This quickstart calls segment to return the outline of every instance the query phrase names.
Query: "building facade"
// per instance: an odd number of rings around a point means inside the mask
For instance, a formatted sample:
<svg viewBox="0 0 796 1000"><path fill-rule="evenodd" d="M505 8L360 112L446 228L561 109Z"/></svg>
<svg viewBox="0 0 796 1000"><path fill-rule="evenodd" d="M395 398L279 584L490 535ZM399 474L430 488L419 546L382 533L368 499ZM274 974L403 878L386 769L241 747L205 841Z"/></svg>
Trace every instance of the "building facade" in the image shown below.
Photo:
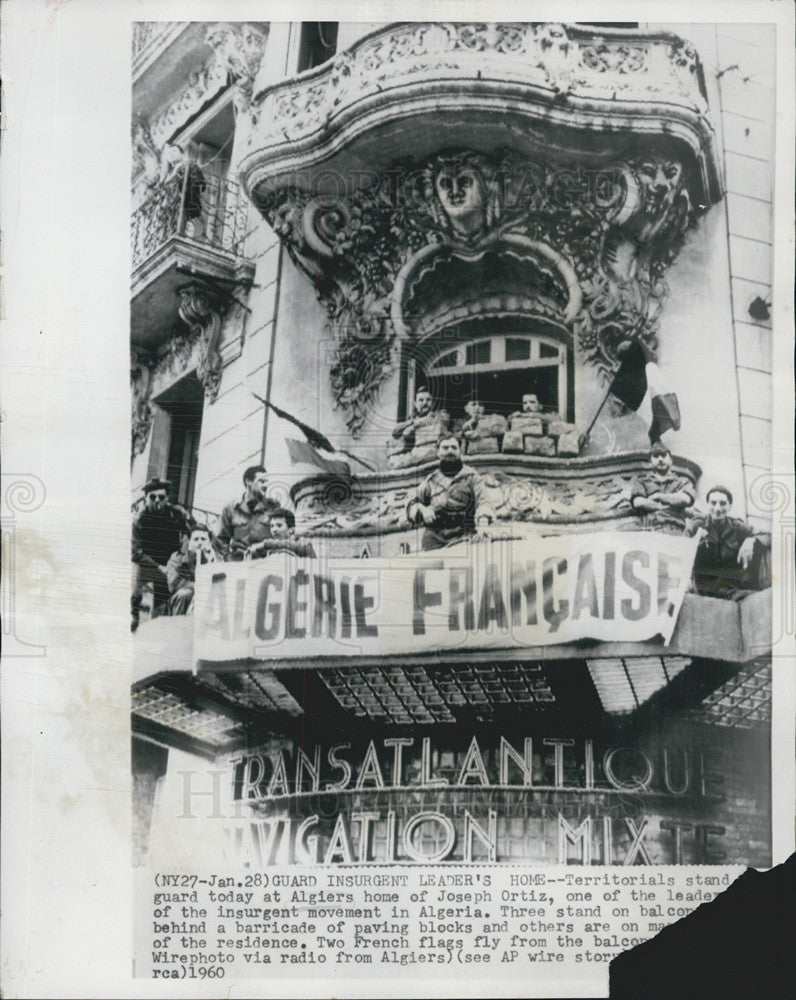
<svg viewBox="0 0 796 1000"><path fill-rule="evenodd" d="M670 532L632 502L649 467L649 395L676 396L680 419L663 435L691 516L705 510L709 488L721 483L733 497L732 514L762 536L770 525L761 483L771 464L771 279L774 83L768 69L774 34L767 26L425 23L375 24L138 24L134 33L131 348L133 510L153 477L170 481L173 500L217 532L223 507L241 496L243 471L264 464L270 497L295 513L297 531L330 574L415 564L424 535L406 507L437 463L435 443L442 430L455 432L482 484L496 552L578 551L578 538L616 543L646 531L651 553ZM671 637L577 634L564 625L556 642L465 635L458 644L414 650L409 642L245 649L244 655L203 657L193 635L200 615L152 617L137 630L133 719L138 858L165 848L184 801L185 772L211 792L202 809L224 817L218 851L245 864L494 861L597 864L770 863L770 592L760 584L733 600L691 591L682 596ZM631 343L644 351L648 396L630 407L608 391ZM494 600L485 616L500 631L501 613ZM354 619L340 588L336 613ZM418 412L418 391L430 395L429 411ZM502 613L515 624L513 590Z"/></svg>

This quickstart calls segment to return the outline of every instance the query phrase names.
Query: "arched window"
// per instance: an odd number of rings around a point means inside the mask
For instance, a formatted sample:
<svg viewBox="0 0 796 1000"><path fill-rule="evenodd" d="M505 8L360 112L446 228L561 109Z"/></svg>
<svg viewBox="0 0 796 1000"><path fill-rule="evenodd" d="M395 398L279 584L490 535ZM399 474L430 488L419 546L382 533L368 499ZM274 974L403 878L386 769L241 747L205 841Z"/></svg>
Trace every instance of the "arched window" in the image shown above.
<svg viewBox="0 0 796 1000"><path fill-rule="evenodd" d="M432 347L423 359L416 359L409 387L411 400L417 385L428 385L438 403L446 408L454 418L464 416L467 399L478 398L488 412L506 415L522 408L522 395L536 393L545 412L560 413L566 420L572 417L571 360L568 346L554 337L521 332L478 337L466 341L438 343L436 351Z"/></svg>

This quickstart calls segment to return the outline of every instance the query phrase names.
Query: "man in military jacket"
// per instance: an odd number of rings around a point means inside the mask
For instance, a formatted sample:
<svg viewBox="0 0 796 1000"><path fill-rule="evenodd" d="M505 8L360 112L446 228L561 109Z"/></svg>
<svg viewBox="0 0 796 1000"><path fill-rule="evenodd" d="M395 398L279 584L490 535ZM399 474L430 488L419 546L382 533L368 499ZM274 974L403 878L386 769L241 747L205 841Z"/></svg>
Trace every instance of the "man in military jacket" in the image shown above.
<svg viewBox="0 0 796 1000"><path fill-rule="evenodd" d="M757 532L742 520L728 516L734 497L724 486L714 486L707 495L708 514L695 519L689 525L688 534L700 536L694 564L694 582L698 592L707 596L737 599L750 590L757 590L770 585L770 535Z"/></svg>
<svg viewBox="0 0 796 1000"><path fill-rule="evenodd" d="M672 471L672 456L664 444L657 442L650 451L650 469L636 480L631 495L631 505L634 511L644 515L644 528L674 534L682 534L686 526L685 510L694 504L694 491L688 479Z"/></svg>
<svg viewBox="0 0 796 1000"><path fill-rule="evenodd" d="M260 464L247 468L243 475L244 493L240 500L231 501L222 511L216 543L223 556L231 560L242 560L256 544L271 537L270 522L273 513L280 505L266 496L267 476L265 468Z"/></svg>
<svg viewBox="0 0 796 1000"><path fill-rule="evenodd" d="M180 549L182 537L189 532L193 522L191 517L181 508L170 503L168 499L171 482L155 478L144 485L145 507L134 519L132 533L132 561L137 566L132 599L132 630L136 630L139 620L143 589L147 583L153 586L153 615L158 613L169 600L169 590L166 573L166 566L172 553Z"/></svg>
<svg viewBox="0 0 796 1000"><path fill-rule="evenodd" d="M407 518L411 524L424 524L426 528L422 541L422 550L430 550L453 544L470 535L486 535L494 514L486 499L484 481L479 473L462 462L460 445L456 436L441 437L437 445L438 468L424 479L407 505Z"/></svg>

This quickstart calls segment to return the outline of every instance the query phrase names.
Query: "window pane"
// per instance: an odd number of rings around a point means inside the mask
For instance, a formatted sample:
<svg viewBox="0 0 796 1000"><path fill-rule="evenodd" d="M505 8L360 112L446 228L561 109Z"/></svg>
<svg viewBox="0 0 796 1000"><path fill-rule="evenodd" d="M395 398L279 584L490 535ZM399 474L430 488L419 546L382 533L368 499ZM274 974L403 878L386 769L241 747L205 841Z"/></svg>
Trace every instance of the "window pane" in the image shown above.
<svg viewBox="0 0 796 1000"><path fill-rule="evenodd" d="M530 356L530 342L526 339L507 338L506 343L506 351L505 358L507 362L512 361L527 360Z"/></svg>
<svg viewBox="0 0 796 1000"><path fill-rule="evenodd" d="M488 363L490 360L490 351L491 345L489 341L480 341L467 346L466 351L466 364Z"/></svg>
<svg viewBox="0 0 796 1000"><path fill-rule="evenodd" d="M558 346L547 344L543 342L540 345L540 357L545 358L554 358L559 356L559 350Z"/></svg>

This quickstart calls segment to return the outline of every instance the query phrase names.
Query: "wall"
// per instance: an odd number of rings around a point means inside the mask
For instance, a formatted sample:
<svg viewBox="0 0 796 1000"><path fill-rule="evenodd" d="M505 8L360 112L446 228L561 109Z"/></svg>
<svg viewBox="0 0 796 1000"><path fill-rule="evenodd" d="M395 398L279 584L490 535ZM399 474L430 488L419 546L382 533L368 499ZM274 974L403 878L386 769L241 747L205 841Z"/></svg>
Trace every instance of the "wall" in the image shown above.
<svg viewBox="0 0 796 1000"><path fill-rule="evenodd" d="M765 24L657 25L653 27L671 30L693 42L702 59L711 111L724 164L725 200L710 214L723 213L724 226L716 225L714 252L725 270L727 288L722 297L708 304L724 311L727 301L731 314L721 352L732 358L738 405L726 415L728 421L718 437L705 436L711 443L711 451L723 456L738 442L741 469L731 471L727 463L716 464L710 455L703 482L703 490L726 474L727 484L735 495L734 513L763 528L770 527L769 518L754 508L749 499L750 488L756 477L770 469L772 458L771 425L771 321L750 316L748 307L757 296L770 302L772 281L772 216L775 102L775 26ZM718 356L705 353L711 388L719 382L714 365ZM710 270L718 276L718 261ZM721 360L722 378L727 364Z"/></svg>

